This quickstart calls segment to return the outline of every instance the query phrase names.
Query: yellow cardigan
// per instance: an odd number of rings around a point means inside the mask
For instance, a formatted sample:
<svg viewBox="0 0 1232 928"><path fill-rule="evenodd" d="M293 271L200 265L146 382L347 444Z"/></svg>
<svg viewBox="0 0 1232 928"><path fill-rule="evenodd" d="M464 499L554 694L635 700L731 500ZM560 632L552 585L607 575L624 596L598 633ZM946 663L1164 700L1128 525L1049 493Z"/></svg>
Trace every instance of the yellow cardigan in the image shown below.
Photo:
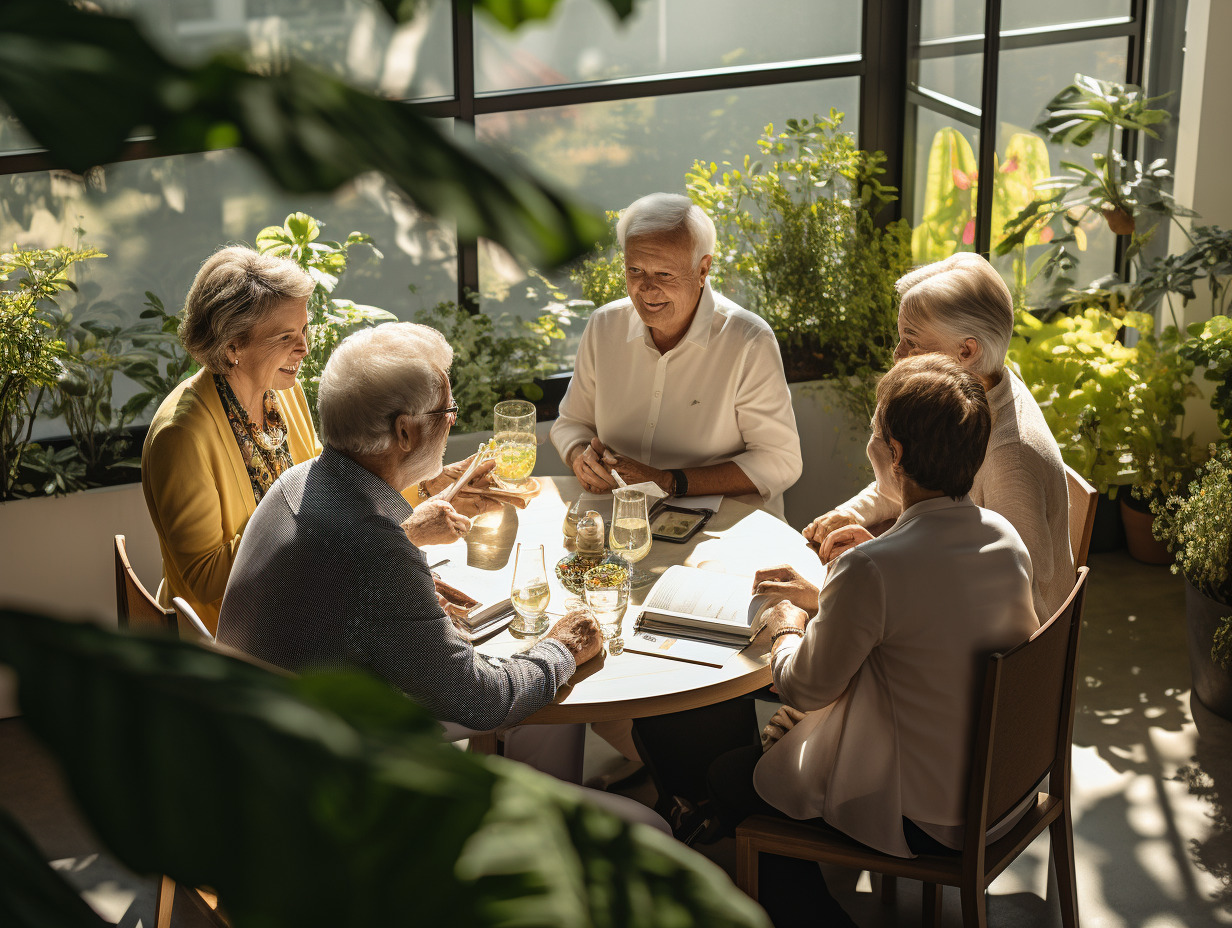
<svg viewBox="0 0 1232 928"><path fill-rule="evenodd" d="M173 390L156 411L142 451L142 483L147 505L160 540L164 577L158 600L166 607L176 595L188 601L211 632L216 632L222 598L244 527L256 506L250 480L210 372L203 370ZM277 393L287 429L288 451L296 465L317 456L322 449L313 427L308 402L299 384Z"/></svg>

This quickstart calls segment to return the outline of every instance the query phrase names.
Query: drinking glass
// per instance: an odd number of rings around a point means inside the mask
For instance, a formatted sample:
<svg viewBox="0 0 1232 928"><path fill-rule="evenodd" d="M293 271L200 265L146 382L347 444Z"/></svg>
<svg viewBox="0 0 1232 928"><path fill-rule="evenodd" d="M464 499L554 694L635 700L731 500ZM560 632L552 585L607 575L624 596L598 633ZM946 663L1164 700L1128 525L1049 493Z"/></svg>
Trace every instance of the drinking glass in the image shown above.
<svg viewBox="0 0 1232 928"><path fill-rule="evenodd" d="M643 491L631 488L618 488L613 491L614 500L612 521L609 536L609 547L612 552L618 554L633 565L644 558L651 548L652 540L648 515L646 495ZM635 567L631 579L634 586L641 586L654 580L653 575Z"/></svg>
<svg viewBox="0 0 1232 928"><path fill-rule="evenodd" d="M617 655L623 652L622 621L629 602L631 582L631 568L619 564L605 563L590 569L583 578L584 592L587 607L598 624L609 654Z"/></svg>
<svg viewBox="0 0 1232 928"><path fill-rule="evenodd" d="M496 463L495 472L498 477L514 485L520 485L529 477L536 463L536 410L533 403L523 400L506 400L496 404L494 408L494 434L490 452Z"/></svg>
<svg viewBox="0 0 1232 928"><path fill-rule="evenodd" d="M545 567L543 546L518 543L515 555L515 563L511 589L511 601L516 614L509 627L511 634L522 638L535 637L545 632L548 627L547 608L551 597Z"/></svg>

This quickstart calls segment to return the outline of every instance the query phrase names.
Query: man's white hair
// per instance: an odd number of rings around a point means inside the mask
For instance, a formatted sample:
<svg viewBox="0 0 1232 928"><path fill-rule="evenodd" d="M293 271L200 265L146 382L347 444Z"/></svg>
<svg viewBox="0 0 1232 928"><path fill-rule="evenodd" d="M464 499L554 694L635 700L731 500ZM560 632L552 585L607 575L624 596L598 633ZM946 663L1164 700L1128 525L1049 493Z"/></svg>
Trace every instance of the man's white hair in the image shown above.
<svg viewBox="0 0 1232 928"><path fill-rule="evenodd" d="M442 334L430 327L407 322L390 322L355 332L343 340L333 351L322 374L317 397L322 443L338 451L364 455L384 453L394 442L396 418L402 414L417 415L439 408L448 395L448 371L454 354ZM448 417L419 420L422 427L434 434L440 427L448 428Z"/></svg>
<svg viewBox="0 0 1232 928"><path fill-rule="evenodd" d="M970 368L976 375L993 376L1003 368L1014 325L1013 300L1006 283L988 261L978 254L964 252L911 271L897 281L896 288L900 297L899 315L904 323L918 330L930 331L956 344L973 337L980 346L979 356Z"/></svg>
<svg viewBox="0 0 1232 928"><path fill-rule="evenodd" d="M623 252L629 239L645 236L660 235L686 237L691 244L693 266L699 264L704 256L713 254L716 241L716 231L712 219L686 196L660 192L644 196L635 201L623 211L616 227L618 242Z"/></svg>

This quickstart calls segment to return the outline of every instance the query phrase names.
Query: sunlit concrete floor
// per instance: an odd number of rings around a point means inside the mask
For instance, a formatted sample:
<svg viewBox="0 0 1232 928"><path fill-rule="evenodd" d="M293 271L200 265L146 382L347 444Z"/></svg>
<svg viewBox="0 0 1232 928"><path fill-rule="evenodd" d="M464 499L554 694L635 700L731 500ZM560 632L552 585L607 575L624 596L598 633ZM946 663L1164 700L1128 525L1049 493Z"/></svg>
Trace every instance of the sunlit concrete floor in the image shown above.
<svg viewBox="0 0 1232 928"><path fill-rule="evenodd" d="M1089 928L1162 928L1232 924L1232 830L1223 797L1232 798L1232 725L1190 702L1182 583L1164 568L1139 565L1123 553L1094 554L1080 658L1079 706L1075 729L1073 801L1081 923ZM0 804L12 810L41 847L107 921L127 927L152 925L155 882L133 876L108 857L75 812L51 763L31 740L20 720L0 720ZM1006 928L1049 928L1060 923L1046 837L1040 838L993 884L988 903L989 924ZM920 923L919 885L900 880L895 902L884 906L867 875L826 869L830 887L861 928ZM618 766L621 758L593 735L587 742L587 777ZM734 842L726 839L700 850L733 873ZM205 923L183 897L176 905L175 928L192 928ZM945 893L944 925L962 924L955 891ZM631 782L623 791L649 802L654 795L645 778Z"/></svg>

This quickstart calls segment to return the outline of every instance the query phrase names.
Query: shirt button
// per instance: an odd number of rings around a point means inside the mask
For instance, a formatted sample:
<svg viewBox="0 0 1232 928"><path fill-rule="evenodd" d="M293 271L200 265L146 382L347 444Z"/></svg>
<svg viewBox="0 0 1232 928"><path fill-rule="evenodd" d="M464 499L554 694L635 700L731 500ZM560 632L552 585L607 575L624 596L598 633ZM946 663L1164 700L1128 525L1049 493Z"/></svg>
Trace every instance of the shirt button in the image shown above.
<svg viewBox="0 0 1232 928"><path fill-rule="evenodd" d="M657 398L661 396L661 391L656 391L653 396Z"/></svg>
<svg viewBox="0 0 1232 928"><path fill-rule="evenodd" d="M653 429L655 427L655 423L656 422L652 421L649 423L649 427Z"/></svg>

